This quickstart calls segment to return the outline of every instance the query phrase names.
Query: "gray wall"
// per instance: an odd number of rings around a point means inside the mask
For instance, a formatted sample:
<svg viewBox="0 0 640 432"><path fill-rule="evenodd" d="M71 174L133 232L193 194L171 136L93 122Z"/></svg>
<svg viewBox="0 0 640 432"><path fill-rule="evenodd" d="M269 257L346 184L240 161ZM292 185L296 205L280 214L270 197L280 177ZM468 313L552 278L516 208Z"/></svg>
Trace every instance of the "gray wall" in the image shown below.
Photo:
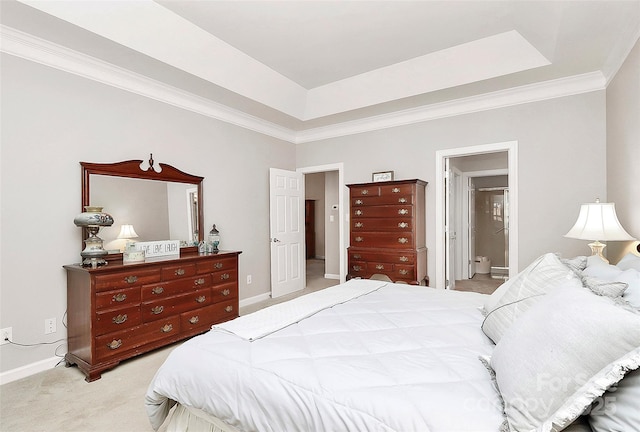
<svg viewBox="0 0 640 432"><path fill-rule="evenodd" d="M372 172L394 170L396 179L420 178L427 181L427 226L428 272L432 279L435 275L435 210L435 154L437 150L511 141L518 141L519 207L519 268L523 268L543 252L558 251L567 257L589 252L585 242L563 238L575 221L580 204L606 195L606 172L602 164L606 156L605 91L591 93L448 118L299 145L296 154L298 167L344 162L345 184L370 181ZM348 206L346 198L343 205Z"/></svg>
<svg viewBox="0 0 640 432"><path fill-rule="evenodd" d="M2 54L1 199L1 224L0 327L13 327L13 339L23 343L48 342L66 338L62 322L66 307L66 277L62 265L80 262L81 230L73 225L73 219L81 210L81 176L79 161L106 162L148 158L152 152L156 163L168 163L186 172L204 177L204 217L206 232L215 222L221 233L223 249L241 250L239 279L241 300L269 291L269 167L295 170L295 145L129 93L50 68ZM3 345L0 349L1 370L5 371L53 357L56 345L25 348ZM44 336L44 319L57 317L57 333ZM252 274L252 285L245 284L247 274Z"/></svg>

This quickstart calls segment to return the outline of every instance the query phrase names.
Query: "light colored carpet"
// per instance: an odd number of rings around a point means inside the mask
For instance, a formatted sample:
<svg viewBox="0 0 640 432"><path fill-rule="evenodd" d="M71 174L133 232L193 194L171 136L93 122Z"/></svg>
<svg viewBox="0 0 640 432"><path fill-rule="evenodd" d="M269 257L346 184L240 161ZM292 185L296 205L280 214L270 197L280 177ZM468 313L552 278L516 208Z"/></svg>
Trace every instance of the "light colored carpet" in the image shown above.
<svg viewBox="0 0 640 432"><path fill-rule="evenodd" d="M475 274L472 279L460 280L455 280L455 290L462 291L471 291L486 294L492 294L504 281L504 279L497 279L493 278L488 274Z"/></svg>

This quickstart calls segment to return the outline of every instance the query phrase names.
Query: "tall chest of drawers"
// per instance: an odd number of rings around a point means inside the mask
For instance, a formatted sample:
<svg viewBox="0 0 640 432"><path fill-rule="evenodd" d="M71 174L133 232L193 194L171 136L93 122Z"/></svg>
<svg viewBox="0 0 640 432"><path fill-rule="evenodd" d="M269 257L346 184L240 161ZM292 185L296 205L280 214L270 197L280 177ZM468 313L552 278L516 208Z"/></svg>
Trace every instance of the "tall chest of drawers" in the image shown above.
<svg viewBox="0 0 640 432"><path fill-rule="evenodd" d="M356 184L348 185L350 192L350 246L348 250L349 271L348 278L360 277L369 278L375 274L384 274L395 282L406 282L412 284L428 284L427 269L427 254L425 234L425 206L426 182L417 180L409 180Z"/></svg>
<svg viewBox="0 0 640 432"><path fill-rule="evenodd" d="M68 364L75 364L85 373L87 382L99 379L103 371L113 368L121 361L188 337L207 331L212 324L229 320L238 316L238 251L221 252L217 254L188 256L167 260L134 264L125 264L116 261L102 267L88 268L77 265L64 266L67 272L67 306L68 352L65 357Z"/></svg>

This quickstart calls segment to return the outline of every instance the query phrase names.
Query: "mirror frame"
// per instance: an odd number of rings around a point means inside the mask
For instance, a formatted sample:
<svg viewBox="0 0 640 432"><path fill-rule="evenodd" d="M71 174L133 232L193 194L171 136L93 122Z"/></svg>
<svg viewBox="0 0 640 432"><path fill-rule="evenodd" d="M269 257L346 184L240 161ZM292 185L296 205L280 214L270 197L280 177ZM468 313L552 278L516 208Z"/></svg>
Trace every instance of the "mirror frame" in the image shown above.
<svg viewBox="0 0 640 432"><path fill-rule="evenodd" d="M81 211L84 211L84 207L90 205L90 178L91 174L119 177L172 182L191 184L197 185L198 203L198 243L204 240L203 214L203 183L204 177L197 176L186 173L170 165L161 163L159 164L160 172L156 171L152 155L150 155L149 166L146 170L142 169L143 160L133 160L111 163L100 163L80 162L82 170L82 177L81 188L82 192L81 205ZM181 253L197 253L197 246L184 247L180 249ZM105 257L106 261L121 259L122 253L117 254L110 254ZM87 237L87 232L83 229L83 238L82 249L84 249L84 241Z"/></svg>

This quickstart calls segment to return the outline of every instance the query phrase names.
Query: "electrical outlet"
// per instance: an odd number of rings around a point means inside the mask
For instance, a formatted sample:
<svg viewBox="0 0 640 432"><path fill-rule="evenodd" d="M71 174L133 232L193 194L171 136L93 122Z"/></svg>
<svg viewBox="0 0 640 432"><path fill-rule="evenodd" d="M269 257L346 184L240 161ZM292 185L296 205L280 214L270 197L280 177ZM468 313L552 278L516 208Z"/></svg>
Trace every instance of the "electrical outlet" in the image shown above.
<svg viewBox="0 0 640 432"><path fill-rule="evenodd" d="M252 277L251 275L247 275L247 284L251 284L252 282Z"/></svg>
<svg viewBox="0 0 640 432"><path fill-rule="evenodd" d="M12 341L12 327L8 327L0 330L0 337L1 335L0 341L0 345L7 344L11 339Z"/></svg>
<svg viewBox="0 0 640 432"><path fill-rule="evenodd" d="M51 318L49 319L45 319L44 334L48 334L55 333L56 331L56 318Z"/></svg>

